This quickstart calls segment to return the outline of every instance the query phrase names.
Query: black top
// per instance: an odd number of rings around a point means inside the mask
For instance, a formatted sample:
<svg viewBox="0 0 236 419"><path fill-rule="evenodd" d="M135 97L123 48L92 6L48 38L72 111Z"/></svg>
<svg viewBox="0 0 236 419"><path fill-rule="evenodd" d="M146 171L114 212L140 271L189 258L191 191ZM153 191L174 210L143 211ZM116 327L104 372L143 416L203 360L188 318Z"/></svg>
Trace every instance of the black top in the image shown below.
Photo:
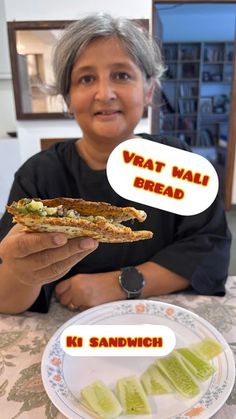
<svg viewBox="0 0 236 419"><path fill-rule="evenodd" d="M124 199L114 192L108 181L105 170L94 171L81 159L76 150L74 139L56 144L49 149L41 152L30 158L16 173L8 202L27 197L46 199L46 198L63 197L80 198L93 201L104 201L119 206L133 206L146 212L147 218L144 223L135 222L133 226L128 222L124 223L136 230L151 230L154 234L152 239L130 243L116 243L112 244L100 243L98 248L91 254L74 266L64 279L78 273L91 273L112 271L127 266L134 266L149 261L153 261L182 276L189 279L192 289L201 294L224 295L229 260L231 237L228 229L222 204L218 197L208 209L201 213L193 216L182 216ZM40 295L31 308L32 311L48 312L50 298L55 283L43 286ZM167 138L145 134L141 134L142 137L147 139L178 148L189 150L185 144L174 138ZM0 240L5 236L12 226L12 217L5 212L0 222Z"/></svg>

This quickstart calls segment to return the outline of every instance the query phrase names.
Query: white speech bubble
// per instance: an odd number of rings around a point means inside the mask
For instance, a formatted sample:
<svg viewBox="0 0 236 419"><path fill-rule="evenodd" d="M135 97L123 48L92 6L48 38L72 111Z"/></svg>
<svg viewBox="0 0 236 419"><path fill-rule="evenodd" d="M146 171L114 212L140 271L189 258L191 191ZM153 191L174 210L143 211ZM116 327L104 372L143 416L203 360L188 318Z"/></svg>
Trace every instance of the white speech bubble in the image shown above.
<svg viewBox="0 0 236 419"><path fill-rule="evenodd" d="M68 354L74 356L155 356L155 357L168 355L175 348L176 342L176 338L174 333L169 327L162 325L145 324L141 325L135 325L73 325L66 328L63 332L60 338L60 343L63 350Z"/></svg>
<svg viewBox="0 0 236 419"><path fill-rule="evenodd" d="M203 157L197 154L141 138L134 138L125 141L118 145L112 152L109 157L107 164L107 176L110 184L117 194L126 199L178 214L183 215L192 215L200 213L209 207L214 200L217 194L219 186L219 182L217 174L211 163Z"/></svg>

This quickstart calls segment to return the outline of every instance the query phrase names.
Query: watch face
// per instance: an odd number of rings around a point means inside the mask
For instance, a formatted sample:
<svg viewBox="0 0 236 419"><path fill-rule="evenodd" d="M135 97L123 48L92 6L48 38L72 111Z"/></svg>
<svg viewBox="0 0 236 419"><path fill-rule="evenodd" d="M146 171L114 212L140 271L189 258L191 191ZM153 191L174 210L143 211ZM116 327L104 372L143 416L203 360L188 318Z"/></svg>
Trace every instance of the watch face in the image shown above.
<svg viewBox="0 0 236 419"><path fill-rule="evenodd" d="M143 276L136 268L132 267L128 267L123 269L120 277L120 283L123 289L128 292L131 293L135 293L141 291L144 285L144 280Z"/></svg>

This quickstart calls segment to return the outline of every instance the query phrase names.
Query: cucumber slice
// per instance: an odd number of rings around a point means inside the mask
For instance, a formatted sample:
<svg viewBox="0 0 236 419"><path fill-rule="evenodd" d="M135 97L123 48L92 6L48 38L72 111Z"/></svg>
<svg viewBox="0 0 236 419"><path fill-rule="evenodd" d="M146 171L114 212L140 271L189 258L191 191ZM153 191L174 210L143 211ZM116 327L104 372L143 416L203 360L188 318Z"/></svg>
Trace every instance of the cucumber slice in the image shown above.
<svg viewBox="0 0 236 419"><path fill-rule="evenodd" d="M149 404L148 400L141 383L136 375L131 376L127 377L117 380L117 393L124 412L124 414L129 414L138 415L151 414L151 408Z"/></svg>
<svg viewBox="0 0 236 419"><path fill-rule="evenodd" d="M202 340L202 341L191 346L191 348L197 351L203 356L204 356L208 359L211 359L223 352L223 348L221 344L217 341L211 338L207 337Z"/></svg>
<svg viewBox="0 0 236 419"><path fill-rule="evenodd" d="M157 367L153 364L141 375L141 381L143 386L145 390L148 395L160 394L164 394L169 393L173 391L172 388L166 379Z"/></svg>
<svg viewBox="0 0 236 419"><path fill-rule="evenodd" d="M101 417L105 419L109 419L116 418L121 414L122 408L119 402L112 391L111 391L102 381L98 380L85 387L81 390L82 404L83 404Z"/></svg>
<svg viewBox="0 0 236 419"><path fill-rule="evenodd" d="M198 384L194 378L186 367L183 361L174 353L169 356L156 360L155 364L161 371L170 381L177 391L185 397L192 398L200 393L200 389Z"/></svg>
<svg viewBox="0 0 236 419"><path fill-rule="evenodd" d="M214 374L215 370L215 368L205 359L207 358L202 357L198 352L188 348L180 348L175 351L181 356L187 367L190 370L194 376L200 380L204 381Z"/></svg>

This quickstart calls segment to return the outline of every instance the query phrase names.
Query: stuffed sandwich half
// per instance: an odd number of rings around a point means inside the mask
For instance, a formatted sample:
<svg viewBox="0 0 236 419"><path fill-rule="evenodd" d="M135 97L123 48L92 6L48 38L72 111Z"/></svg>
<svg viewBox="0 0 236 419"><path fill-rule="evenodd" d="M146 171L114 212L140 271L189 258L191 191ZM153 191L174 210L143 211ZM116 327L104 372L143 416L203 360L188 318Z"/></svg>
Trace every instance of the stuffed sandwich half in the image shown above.
<svg viewBox="0 0 236 419"><path fill-rule="evenodd" d="M81 199L61 198L47 199L45 200L24 198L12 203L11 205L7 206L7 211L14 216L13 222L23 224L27 231L44 232L61 232L70 238L75 237L91 237L101 242L113 243L118 242L129 242L153 238L153 234L151 231L141 230L134 231L129 227L120 224L124 221L137 219L140 223L146 219L146 212L131 207L119 207L103 202L94 202Z"/></svg>

